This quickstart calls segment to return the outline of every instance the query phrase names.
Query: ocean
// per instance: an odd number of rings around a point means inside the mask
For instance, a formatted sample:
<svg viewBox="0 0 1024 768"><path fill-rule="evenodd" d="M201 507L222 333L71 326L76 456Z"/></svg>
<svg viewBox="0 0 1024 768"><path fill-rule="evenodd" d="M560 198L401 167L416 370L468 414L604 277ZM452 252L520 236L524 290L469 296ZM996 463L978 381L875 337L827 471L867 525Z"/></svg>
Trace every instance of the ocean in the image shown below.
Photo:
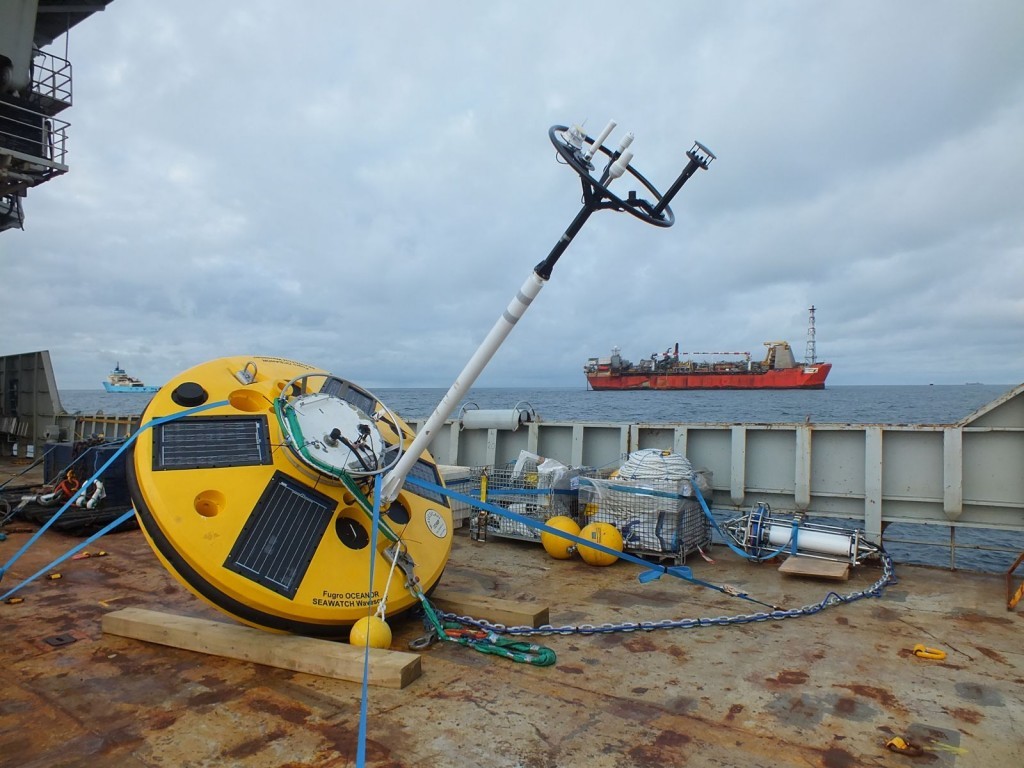
<svg viewBox="0 0 1024 768"><path fill-rule="evenodd" d="M485 409L509 409L522 404L529 405L543 421L631 422L650 423L675 422L777 423L810 421L817 423L954 423L1011 389L1011 385L976 385L836 386L822 390L750 391L667 391L597 392L579 388L549 388L533 389L487 388L471 389L464 401ZM60 393L62 405L70 413L121 415L141 415L152 394L108 393L102 390L67 390ZM441 388L409 389L374 389L373 394L405 419L427 418L446 391Z"/></svg>
<svg viewBox="0 0 1024 768"><path fill-rule="evenodd" d="M551 388L535 389L487 388L471 389L463 402L484 409L508 409L529 406L542 421L740 423L775 423L798 422L863 424L867 423L936 424L955 423L1012 389L1012 385L950 385L834 386L814 391L665 391L597 392L579 388ZM996 573L1005 572L1024 545L1024 533L963 528L957 532L956 566L961 569ZM936 526L893 524L886 530L887 548L897 563L912 563L950 568L949 528ZM60 392L61 403L68 413L119 415L140 415L150 401L152 394L114 394L99 390L69 390ZM409 389L381 389L373 390L375 396L406 419L422 419L428 417L445 392L443 388ZM979 548L997 546L1000 552Z"/></svg>

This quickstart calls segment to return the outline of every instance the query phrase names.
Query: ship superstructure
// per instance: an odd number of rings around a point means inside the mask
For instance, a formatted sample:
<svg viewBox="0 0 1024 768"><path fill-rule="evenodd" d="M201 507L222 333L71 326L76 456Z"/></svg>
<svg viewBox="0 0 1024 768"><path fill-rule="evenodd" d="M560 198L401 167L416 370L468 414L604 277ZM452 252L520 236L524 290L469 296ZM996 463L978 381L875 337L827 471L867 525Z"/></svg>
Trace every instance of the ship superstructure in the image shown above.
<svg viewBox="0 0 1024 768"><path fill-rule="evenodd" d="M67 58L43 49L93 13L104 10L111 0L5 0L0 5L0 232L13 228L23 228L24 217L23 202L28 190L68 171L68 142L70 123L58 116L72 105L72 66Z"/></svg>

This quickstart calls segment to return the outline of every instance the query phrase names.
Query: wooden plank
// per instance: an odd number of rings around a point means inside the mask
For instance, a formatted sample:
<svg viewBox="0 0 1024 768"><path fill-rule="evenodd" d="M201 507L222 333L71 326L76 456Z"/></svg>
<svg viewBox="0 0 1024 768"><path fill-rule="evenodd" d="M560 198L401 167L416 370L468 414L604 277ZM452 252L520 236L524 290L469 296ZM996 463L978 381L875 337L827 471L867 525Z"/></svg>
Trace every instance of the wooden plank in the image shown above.
<svg viewBox="0 0 1024 768"><path fill-rule="evenodd" d="M779 568L780 572L789 575L804 576L843 581L848 580L850 567L848 563L809 557L791 556Z"/></svg>
<svg viewBox="0 0 1024 768"><path fill-rule="evenodd" d="M535 603L509 600L479 595L446 591L443 595L435 593L431 598L435 605L442 611L489 621L507 626L526 626L537 627L549 623L549 608Z"/></svg>
<svg viewBox="0 0 1024 768"><path fill-rule="evenodd" d="M340 642L271 632L246 626L164 613L138 608L126 608L103 615L102 629L106 633L212 655L235 659L327 677L361 683L363 678L365 649ZM369 649L368 684L400 690L421 675L420 655L380 649Z"/></svg>

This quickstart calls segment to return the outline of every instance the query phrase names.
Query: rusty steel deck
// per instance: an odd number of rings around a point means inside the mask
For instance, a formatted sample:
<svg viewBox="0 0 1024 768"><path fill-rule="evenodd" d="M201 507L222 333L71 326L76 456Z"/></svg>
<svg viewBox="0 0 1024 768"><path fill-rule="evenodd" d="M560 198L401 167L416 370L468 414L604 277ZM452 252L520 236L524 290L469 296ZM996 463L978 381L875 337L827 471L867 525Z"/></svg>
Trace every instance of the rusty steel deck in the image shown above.
<svg viewBox="0 0 1024 768"><path fill-rule="evenodd" d="M422 654L423 675L403 690L369 689L368 766L826 766L1014 766L1024 764L1024 616L1006 609L1001 577L898 566L898 581L881 596L834 607L810 617L695 629L541 638L559 654L556 666L543 668L517 664L452 644L434 645ZM344 766L356 764L361 685L189 652L101 633L104 613L131 606L214 619L223 617L193 597L161 568L138 531L110 535L99 543L109 556L66 562L60 580L34 582L19 593L25 602L0 606L3 670L0 700L0 766ZM757 605L670 577L641 586L635 566L621 562L605 569L549 558L539 546L510 540L472 541L463 527L438 589L547 603L553 625L728 616L761 610ZM843 594L865 588L879 577L878 567L861 566L843 583L784 576L772 564L750 565L716 546L713 563L690 561L698 578L744 588L756 597L791 609L818 601L832 588ZM3 579L7 589L79 540L48 533ZM421 622L394 621L395 649L423 633ZM891 737L900 735L925 750L916 759L884 748ZM918 643L947 652L945 660L917 659L910 650ZM4 562L29 535L13 533L0 547Z"/></svg>

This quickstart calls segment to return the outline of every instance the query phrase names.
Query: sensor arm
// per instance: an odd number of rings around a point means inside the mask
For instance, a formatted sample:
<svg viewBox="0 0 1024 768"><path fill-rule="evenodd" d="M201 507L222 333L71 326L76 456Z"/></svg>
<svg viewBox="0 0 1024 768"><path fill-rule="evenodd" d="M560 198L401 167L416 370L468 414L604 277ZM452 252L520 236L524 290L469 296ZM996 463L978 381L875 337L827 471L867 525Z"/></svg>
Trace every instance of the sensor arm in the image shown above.
<svg viewBox="0 0 1024 768"><path fill-rule="evenodd" d="M628 212L646 223L661 227L673 226L674 217L668 204L697 169L707 169L715 155L697 141L688 153L688 164L665 195L660 195L654 187L629 164L634 154L626 149L632 144L634 134L628 133L615 153L602 145L617 124L611 120L597 139L592 142L578 129L554 125L549 131L549 136L559 156L579 175L583 189L583 206L546 258L536 266L402 456L381 482L381 506L386 509L398 496L410 471L454 410L469 391L479 375L550 278L555 264L594 211L605 207ZM608 184L627 173L653 196L655 204L639 199L632 190L625 201L608 190ZM591 160L600 152L609 158L608 166L599 180L593 177Z"/></svg>
<svg viewBox="0 0 1024 768"><path fill-rule="evenodd" d="M528 278L496 322L487 336L470 359L396 465L385 477L382 484L382 505L388 505L397 498L408 473L433 439L437 431L445 422L472 386L474 382L536 297L547 281L535 271Z"/></svg>

